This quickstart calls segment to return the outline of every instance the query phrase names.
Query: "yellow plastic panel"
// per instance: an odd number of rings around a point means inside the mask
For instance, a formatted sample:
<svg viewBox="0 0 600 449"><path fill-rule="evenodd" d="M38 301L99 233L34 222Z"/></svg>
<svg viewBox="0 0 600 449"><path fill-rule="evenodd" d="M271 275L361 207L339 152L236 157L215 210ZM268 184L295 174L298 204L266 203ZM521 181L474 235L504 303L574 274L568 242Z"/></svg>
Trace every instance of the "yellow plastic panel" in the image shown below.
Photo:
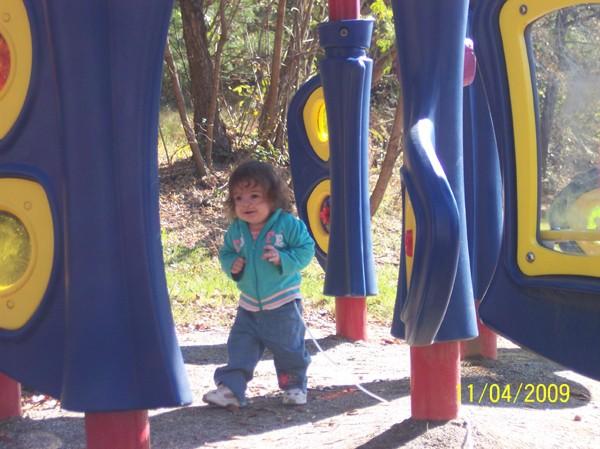
<svg viewBox="0 0 600 449"><path fill-rule="evenodd" d="M303 110L303 117L305 129L311 146L319 158L324 161L329 161L329 138L326 112L324 96L322 87L318 87L309 97Z"/></svg>
<svg viewBox="0 0 600 449"><path fill-rule="evenodd" d="M405 192L404 201L405 202L404 223L405 233L412 231L412 244L413 256L406 255L406 250L405 251L406 279L407 288L409 288L413 269L414 253L416 248L417 236L417 226L413 208L408 192Z"/></svg>
<svg viewBox="0 0 600 449"><path fill-rule="evenodd" d="M6 136L16 121L23 107L30 83L32 66L32 42L30 26L26 10L22 0L0 0L0 59L0 103L0 140Z"/></svg>
<svg viewBox="0 0 600 449"><path fill-rule="evenodd" d="M586 4L599 4L599 1L550 0L507 0L500 13L500 27L505 55L512 113L516 158L517 209L518 225L517 250L517 263L521 271L527 276L560 275L574 275L600 277L600 255L592 253L581 255L562 253L541 245L540 240L548 236L547 231L541 231L542 236L538 236L538 157L536 129L536 116L530 67L525 38L526 29L532 22L554 11L571 6Z"/></svg>
<svg viewBox="0 0 600 449"><path fill-rule="evenodd" d="M320 250L327 254L329 241L329 234L322 224L320 217L321 207L323 203L331 195L331 183L329 179L322 181L314 188L309 197L307 203L307 213L310 229Z"/></svg>
<svg viewBox="0 0 600 449"><path fill-rule="evenodd" d="M41 185L32 181L14 178L0 178L0 262L3 266L0 270L0 329L16 330L24 326L30 319L38 308L46 291L51 274L54 252L54 231L50 207L47 196Z"/></svg>

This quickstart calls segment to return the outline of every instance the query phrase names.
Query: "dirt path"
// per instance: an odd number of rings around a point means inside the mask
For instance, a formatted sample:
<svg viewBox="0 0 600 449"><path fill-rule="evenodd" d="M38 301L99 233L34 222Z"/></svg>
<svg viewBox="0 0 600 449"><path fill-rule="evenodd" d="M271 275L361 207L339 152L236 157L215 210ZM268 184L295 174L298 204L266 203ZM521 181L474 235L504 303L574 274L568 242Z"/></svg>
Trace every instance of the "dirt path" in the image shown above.
<svg viewBox="0 0 600 449"><path fill-rule="evenodd" d="M388 328L370 325L370 342L351 343L333 336L335 329L333 323L323 320L309 324L328 357L338 363L337 368L309 342L313 358L309 374L309 405L291 408L280 405L271 358L264 359L257 368L256 376L249 388L250 406L235 413L206 406L199 401L204 391L212 387L212 373L215 367L226 362L226 329L186 333L179 336L195 400L190 407L151 411L152 449L241 448L321 449L330 448L390 449L399 447L414 448L600 448L600 383L575 374L500 339L498 361L462 362L462 406L459 418L450 422L432 423L410 420L408 346L389 337ZM34 398L39 402L29 401L23 418L0 423L0 449L81 449L85 447L83 415L62 411L53 400ZM525 403L522 395L513 405L505 398L493 403L492 385L516 388L520 384L545 385L568 385L569 395L567 402ZM361 392L353 385L356 381L390 402L381 403ZM485 385L488 389L481 402L477 403Z"/></svg>

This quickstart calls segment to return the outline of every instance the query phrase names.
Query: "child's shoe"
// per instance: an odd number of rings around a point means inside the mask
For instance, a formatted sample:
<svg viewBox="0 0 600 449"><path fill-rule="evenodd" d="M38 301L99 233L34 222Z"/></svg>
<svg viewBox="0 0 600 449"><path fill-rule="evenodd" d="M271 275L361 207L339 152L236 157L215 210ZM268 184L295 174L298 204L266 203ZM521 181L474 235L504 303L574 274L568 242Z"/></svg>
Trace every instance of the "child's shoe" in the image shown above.
<svg viewBox="0 0 600 449"><path fill-rule="evenodd" d="M217 388L206 393L202 398L203 401L210 404L226 408L240 408L240 403L232 391L226 386L220 383Z"/></svg>
<svg viewBox="0 0 600 449"><path fill-rule="evenodd" d="M307 393L301 389L297 388L292 388L283 392L282 403L286 405L303 405L307 403Z"/></svg>

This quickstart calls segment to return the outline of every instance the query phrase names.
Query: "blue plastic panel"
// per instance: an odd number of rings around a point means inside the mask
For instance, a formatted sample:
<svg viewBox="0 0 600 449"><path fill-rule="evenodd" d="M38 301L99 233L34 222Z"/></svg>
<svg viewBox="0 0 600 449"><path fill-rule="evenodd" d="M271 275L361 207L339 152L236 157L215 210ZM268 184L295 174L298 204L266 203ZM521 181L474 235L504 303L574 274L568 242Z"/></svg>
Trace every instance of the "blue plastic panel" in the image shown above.
<svg viewBox="0 0 600 449"><path fill-rule="evenodd" d="M404 282L399 290L397 310L405 328L404 337L410 345L427 345L432 343L445 315L450 298L451 288L455 280L459 251L458 239L459 221L456 203L450 187L433 148L433 128L431 122L423 119L414 126L407 141L405 158L402 175L405 190L404 194L409 196L415 216L416 226L416 238L410 283ZM408 279L407 268L404 263L406 247L404 247L401 279Z"/></svg>
<svg viewBox="0 0 600 449"><path fill-rule="evenodd" d="M600 281L596 278L581 276L526 276L519 269L517 263L517 235L518 227L517 204L517 191L519 187L515 174L516 160L513 125L505 59L499 28L499 13L505 1L476 2L473 18L473 31L478 50L479 72L488 95L498 145L503 176L504 198L504 232L499 263L493 279L480 307L480 315L485 324L518 344L593 378L600 379L600 351L596 348L600 338Z"/></svg>
<svg viewBox="0 0 600 449"><path fill-rule="evenodd" d="M498 262L502 232L502 186L497 144L486 93L480 76L476 76L473 84L465 88L464 103L464 157L465 179L465 200L470 267L475 299L481 299L487 290Z"/></svg>
<svg viewBox="0 0 600 449"><path fill-rule="evenodd" d="M172 2L163 0L114 0L103 2L54 1L26 1L33 34L34 56L32 80L24 111L8 136L0 142L0 176L33 179L44 187L50 202L55 226L55 262L51 281L38 313L21 330L0 332L0 370L32 389L60 398L65 409L90 412L177 406L191 401L180 350L175 335L166 286L160 238L156 144L162 61Z"/></svg>

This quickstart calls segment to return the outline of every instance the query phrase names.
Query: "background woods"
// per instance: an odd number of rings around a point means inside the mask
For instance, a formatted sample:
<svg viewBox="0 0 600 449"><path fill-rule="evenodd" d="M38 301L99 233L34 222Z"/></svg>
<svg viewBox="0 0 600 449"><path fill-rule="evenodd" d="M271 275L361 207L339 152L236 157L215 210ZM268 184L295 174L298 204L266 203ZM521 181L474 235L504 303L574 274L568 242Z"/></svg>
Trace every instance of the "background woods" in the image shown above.
<svg viewBox="0 0 600 449"><path fill-rule="evenodd" d="M227 224L222 209L230 167L241 157L251 156L287 168L289 161L286 134L286 115L289 102L301 85L317 72L318 61L323 55L317 39L317 25L327 20L327 0L177 0L172 15L163 84L159 147L161 174L161 222L166 272L173 309L177 322L203 324L197 320L224 305L236 303L236 289L224 280L215 256ZM529 35L536 101L540 159L540 202L542 224L548 227L551 206L557 196L573 179L587 183L595 172L587 170L599 164L600 94L596 84L600 66L597 50L600 46L598 6L582 5L548 14L532 24ZM399 173L402 151L403 116L400 86L396 74L396 55L392 11L388 0L369 0L362 3L362 16L375 18L374 33L368 53L374 62L370 115L370 174L373 246L380 295L369 298L370 315L385 322L389 322L395 302L401 239L402 213ZM315 262L304 274L303 292L310 307L330 309L334 306L322 294L324 273Z"/></svg>
<svg viewBox="0 0 600 449"><path fill-rule="evenodd" d="M165 59L162 105L161 134L166 164L191 157L201 180L212 172L214 164L226 165L247 154L283 166L287 166L286 115L289 102L300 86L316 73L320 52L316 28L318 24L327 20L327 1L320 0L177 0L174 7ZM364 2L362 14L376 18L375 32L369 54L374 60L371 124L371 159L374 170L380 177L373 192L372 209L374 213L382 198L400 153L402 113L398 108L399 88L393 69L395 57L391 7L383 0Z"/></svg>

